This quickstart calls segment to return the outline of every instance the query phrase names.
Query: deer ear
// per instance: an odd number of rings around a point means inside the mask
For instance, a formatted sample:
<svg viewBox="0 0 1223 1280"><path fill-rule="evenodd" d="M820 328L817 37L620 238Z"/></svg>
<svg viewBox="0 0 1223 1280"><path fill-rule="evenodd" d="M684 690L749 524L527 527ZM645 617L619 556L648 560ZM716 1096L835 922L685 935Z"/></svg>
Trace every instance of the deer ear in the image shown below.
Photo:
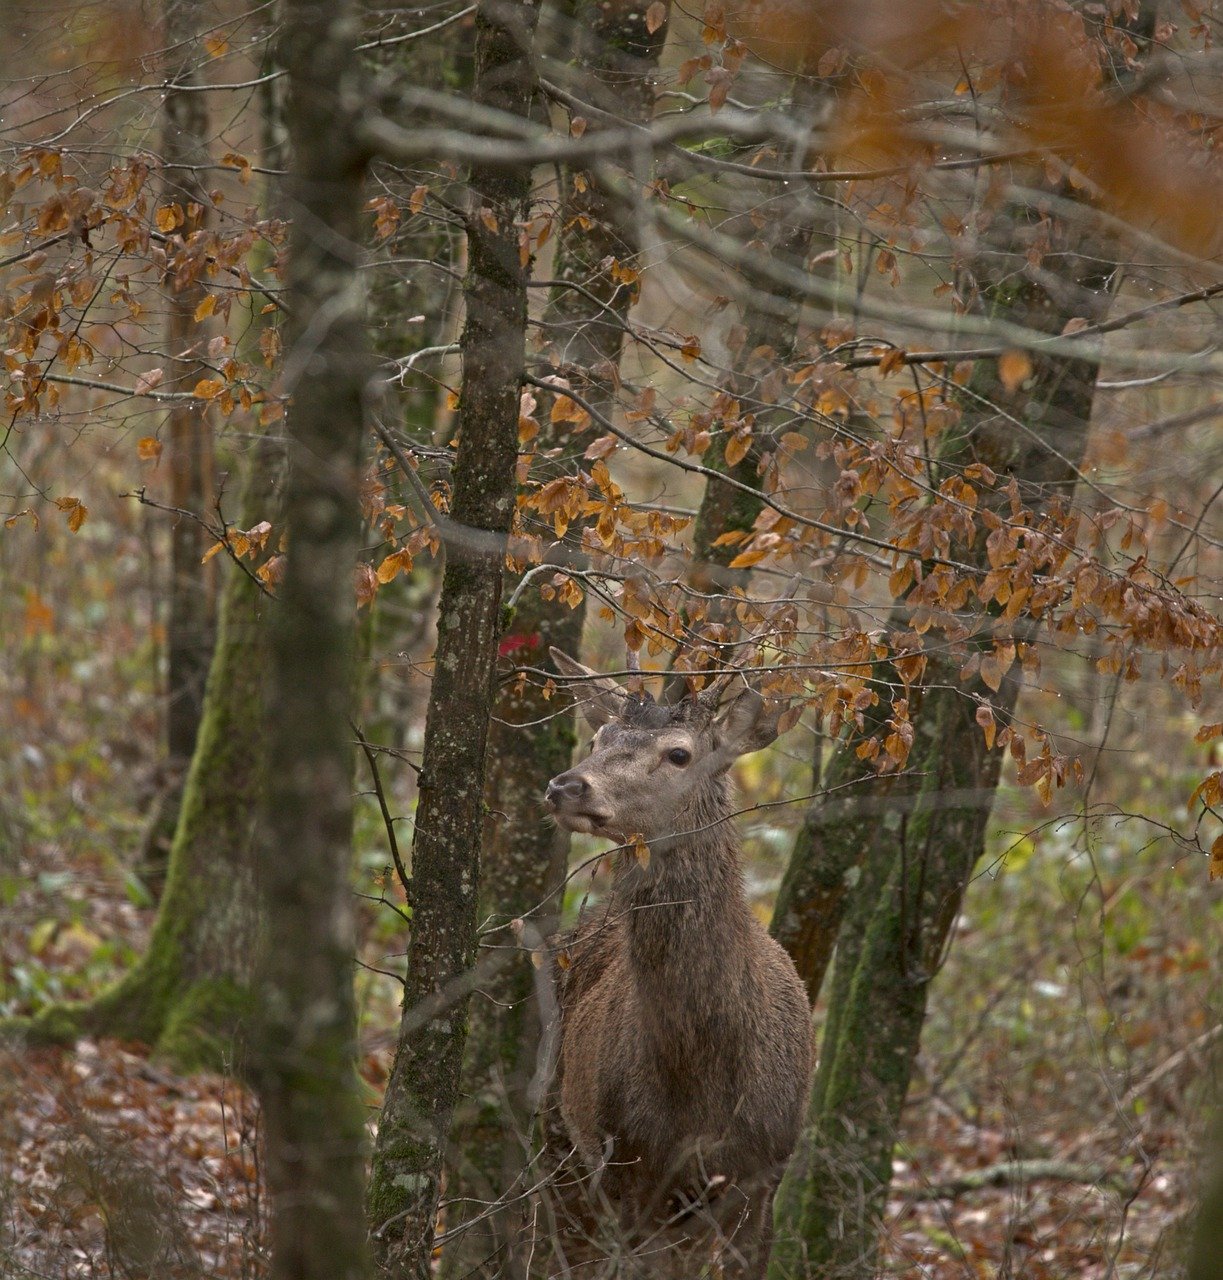
<svg viewBox="0 0 1223 1280"><path fill-rule="evenodd" d="M550 647L550 654L558 672L568 680L581 682L572 692L588 723L596 730L620 715L625 703L625 693L615 681L596 672L555 647Z"/></svg>
<svg viewBox="0 0 1223 1280"><path fill-rule="evenodd" d="M748 687L742 689L720 715L714 725L715 752L720 768L727 768L738 757L766 747L777 738L779 730L778 723L785 709L784 705L771 706L754 690Z"/></svg>

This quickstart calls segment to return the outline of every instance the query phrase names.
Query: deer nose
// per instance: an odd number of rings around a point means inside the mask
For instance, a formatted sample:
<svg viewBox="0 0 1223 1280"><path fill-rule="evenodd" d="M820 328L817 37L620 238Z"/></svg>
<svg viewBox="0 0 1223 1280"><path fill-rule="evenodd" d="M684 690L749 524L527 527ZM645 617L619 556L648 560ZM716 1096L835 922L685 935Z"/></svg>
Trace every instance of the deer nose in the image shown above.
<svg viewBox="0 0 1223 1280"><path fill-rule="evenodd" d="M555 778L548 784L546 795L547 801L555 806L559 805L564 799L579 800L589 791L589 784L579 775L570 771Z"/></svg>

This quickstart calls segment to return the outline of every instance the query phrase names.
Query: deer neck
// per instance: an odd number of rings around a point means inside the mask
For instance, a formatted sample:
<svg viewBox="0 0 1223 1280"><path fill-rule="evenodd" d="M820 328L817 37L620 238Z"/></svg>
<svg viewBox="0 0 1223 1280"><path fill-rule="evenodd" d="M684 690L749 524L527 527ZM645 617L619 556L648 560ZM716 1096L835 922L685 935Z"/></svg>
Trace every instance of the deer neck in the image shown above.
<svg viewBox="0 0 1223 1280"><path fill-rule="evenodd" d="M649 841L651 856L646 868L629 854L617 879L614 912L624 911L628 953L646 1024L671 1044L682 1044L698 1034L703 1010L725 1018L729 992L741 984L751 917L742 882L740 846L724 784L720 783L679 818L676 835Z"/></svg>

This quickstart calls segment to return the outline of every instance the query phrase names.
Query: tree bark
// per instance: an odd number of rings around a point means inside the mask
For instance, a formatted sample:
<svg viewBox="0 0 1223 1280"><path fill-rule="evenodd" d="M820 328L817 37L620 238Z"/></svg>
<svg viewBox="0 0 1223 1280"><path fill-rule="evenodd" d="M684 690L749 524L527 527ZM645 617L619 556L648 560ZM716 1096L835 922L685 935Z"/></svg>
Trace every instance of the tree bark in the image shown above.
<svg viewBox="0 0 1223 1280"><path fill-rule="evenodd" d="M127 975L91 1003L48 1007L28 1027L32 1039L70 1042L82 1035L108 1035L145 1042L183 1069L245 1070L244 1038L257 926L253 865L254 815L259 807L266 768L263 690L267 672L266 613L270 603L250 574L230 564L223 593L220 625L207 685L203 718L182 798L165 888L145 954ZM258 445L247 481L243 508L248 527L271 515L281 450L272 443Z"/></svg>
<svg viewBox="0 0 1223 1280"><path fill-rule="evenodd" d="M770 1275L814 1274L863 1278L874 1276L878 1226L891 1176L891 1156L924 1022L927 996L983 843L1003 753L988 749L975 712L984 700L1001 727L1011 718L1021 682L1014 666L995 692L980 680L961 681L959 664L933 651L915 699L914 740L903 778L873 777L843 750L829 784L860 778L847 814L830 804L809 816L779 897L775 933L787 944L812 992L816 991L838 932L838 955L804 1153L778 1195L778 1236ZM1001 477L994 489L981 491L981 507L1008 517L1005 477L1015 477L1032 509L1070 499L1087 439L1098 362L1035 356L1031 376L1009 391L998 382L993 363L979 368L962 420L941 453L945 468L984 463ZM1102 317L1110 271L1106 251L1086 253L1063 225L1059 242L1039 272L1011 259L978 281L994 315L1057 334L1072 316ZM973 545L956 547L955 557L986 567L983 535ZM1033 628L999 621L999 633L1030 640ZM894 617L894 634L908 626L903 603ZM1014 209L1017 226L1036 214ZM988 634L975 642L992 652Z"/></svg>
<svg viewBox="0 0 1223 1280"><path fill-rule="evenodd" d="M202 719L181 797L177 799L166 881L145 954L130 972L90 1003L50 1007L25 1027L31 1038L67 1043L83 1035L109 1035L145 1042L179 1068L247 1071L250 996L259 917L254 874L256 822L268 766L264 691L268 676L267 614L273 603L254 575L254 565L239 566L219 557L222 585L218 631L208 675ZM285 450L271 435L258 440L245 463L240 505L243 528L277 519ZM284 144L278 89L270 81L262 93L263 159L270 169L284 166ZM273 322L259 298L253 302L243 346L255 352L263 326Z"/></svg>
<svg viewBox="0 0 1223 1280"><path fill-rule="evenodd" d="M439 608L438 642L427 718L412 862L412 933L398 1049L382 1107L367 1206L378 1260L390 1276L428 1277L444 1150L456 1104L474 965L487 735L494 695L504 550L514 511L519 405L525 353L527 263L520 258L520 229L530 199L530 171L472 168L467 216L469 263L465 286L466 320L461 343L463 373L451 516L456 525L495 534L491 549L483 538L467 548L450 545ZM482 0L477 15L474 96L477 102L526 116L535 86L530 56L538 10L531 4Z"/></svg>
<svg viewBox="0 0 1223 1280"><path fill-rule="evenodd" d="M1213 1137L1214 1143L1210 1174L1197 1214L1189 1251L1186 1280L1219 1280L1223 1255L1223 1123L1216 1119Z"/></svg>
<svg viewBox="0 0 1223 1280"><path fill-rule="evenodd" d="M442 362L433 354L397 378L392 370L425 349L444 346L451 340L461 284L462 231L455 218L437 215L436 209L462 201L462 177L442 178L435 165L408 169L380 163L374 166L374 184L387 192L400 210L410 208L412 193L423 185L430 191L421 215L405 219L379 247L371 265L369 310L372 347L384 365L384 392L375 414L386 408L391 424L400 428L414 447L434 445L446 388ZM432 645L434 615L442 571L440 562L420 559L412 571L382 585L366 611L370 648L378 656L394 653L426 654ZM473 24L463 20L425 38L412 39L375 53L375 65L393 72L402 82L460 93L470 92ZM423 721L425 695L420 682L370 679L361 720L372 739L402 749L412 726ZM390 22L392 36L413 33L430 24L432 17L407 4L377 5L367 0L367 38L383 33ZM377 555L397 549L388 542Z"/></svg>
<svg viewBox="0 0 1223 1280"><path fill-rule="evenodd" d="M369 1270L363 1218L364 1114L355 1072L354 933L349 877L352 845L352 717L354 701L355 594L352 583L360 536L360 497L367 383L372 374L360 281L363 187L369 156L355 142L355 121L366 103L353 6L340 0L286 0L282 53L291 88L286 111L291 157L285 197L293 218L286 282L288 318L284 380L292 399L287 422L289 457L284 509L289 551L272 623L268 709L270 769L259 849L259 886L267 927L260 961L255 1066L266 1128L273 1278L356 1280Z"/></svg>
<svg viewBox="0 0 1223 1280"><path fill-rule="evenodd" d="M541 681L529 680L503 691L490 731L480 914L494 946L513 947L510 921L527 919L526 940L541 941L555 929L570 843L569 835L544 819L540 799L550 779L569 767L576 738L573 708L560 698L545 699ZM515 1187L535 1139L532 1113L542 1099L530 1096L532 1079L542 1086L547 1065L540 1061L542 1018L535 996L537 972L523 957L512 958L484 981L473 1007L464 1076L464 1101L456 1117L453 1191L480 1210ZM564 168L553 287L544 316L544 331L555 368L604 414L614 413L615 384L636 287L617 278L612 264L634 264L640 247L634 230L593 174L579 184L575 171ZM582 0L571 17L580 42L574 67L575 91L618 120L645 123L653 116L656 71L666 37L667 21L648 31L645 0L618 7ZM545 665L550 646L579 653L586 610L585 593L576 607L528 587L506 624L501 646L510 662L527 666ZM478 1218L447 1251L443 1272L452 1277L520 1275L530 1204L519 1199L514 1208ZM585 439L575 439L567 423L552 423L546 403L537 414L541 430L533 445L538 480L579 473ZM456 1216L466 1216L470 1205L460 1200Z"/></svg>
<svg viewBox="0 0 1223 1280"><path fill-rule="evenodd" d="M766 296L756 294L745 312L741 364L723 383L725 395L739 403L740 416L747 421L751 441L744 457L728 465L725 451L730 438L725 431L716 433L703 463L750 487L759 486L761 457L770 450L772 432L780 428L785 416L776 406L777 392L766 389L766 375L794 358L799 336L802 301L795 293L777 289ZM764 503L741 489L711 481L705 486L693 533L694 585L722 593L746 582L749 574L726 569L742 548L733 543L717 543L725 533L751 531ZM811 255L834 244L829 210L819 208L822 197L805 184L799 183L771 201L772 219L758 237L768 258L804 270ZM793 112L809 122L829 103L841 78L823 78L803 72L794 77L791 93ZM787 161L798 170L812 164L807 148L796 148ZM716 622L731 612L715 605L709 615Z"/></svg>
<svg viewBox="0 0 1223 1280"><path fill-rule="evenodd" d="M201 277L203 258L194 248L205 239L208 201L204 180L208 161L208 95L198 91L199 33L205 26L199 0L166 0L164 40L172 58L163 108L161 203L182 209L182 222L167 241L166 302L167 383L186 391L210 374L198 357L207 340L194 313L206 294ZM179 514L172 522L167 620L167 793L147 833L140 863L152 890L158 893L164 880L187 770L193 754L203 711L204 692L215 636L215 568L202 562L208 543L207 529L199 522ZM214 486L213 445L206 400L173 402L167 416L170 505L205 517L212 506Z"/></svg>

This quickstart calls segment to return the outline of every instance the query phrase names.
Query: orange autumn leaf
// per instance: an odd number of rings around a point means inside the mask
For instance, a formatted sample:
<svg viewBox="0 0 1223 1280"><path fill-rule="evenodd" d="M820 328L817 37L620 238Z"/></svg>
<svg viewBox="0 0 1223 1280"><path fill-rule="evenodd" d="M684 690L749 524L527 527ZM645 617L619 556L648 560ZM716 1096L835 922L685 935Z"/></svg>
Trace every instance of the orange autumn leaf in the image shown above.
<svg viewBox="0 0 1223 1280"><path fill-rule="evenodd" d="M1007 350L998 359L998 373L1001 381L1008 392L1014 392L1032 372L1031 360L1025 352L1018 350Z"/></svg>

